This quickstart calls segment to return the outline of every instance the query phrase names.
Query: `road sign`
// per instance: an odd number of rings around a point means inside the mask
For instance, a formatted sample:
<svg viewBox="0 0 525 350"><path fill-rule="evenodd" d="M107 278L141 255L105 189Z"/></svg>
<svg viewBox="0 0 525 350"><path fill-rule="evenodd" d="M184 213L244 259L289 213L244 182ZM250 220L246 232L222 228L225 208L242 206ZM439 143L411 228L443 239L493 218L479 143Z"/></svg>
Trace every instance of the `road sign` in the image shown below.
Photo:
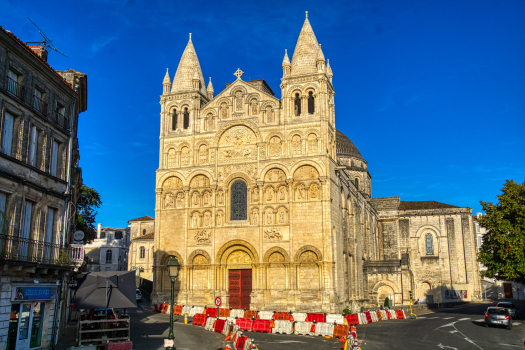
<svg viewBox="0 0 525 350"><path fill-rule="evenodd" d="M220 307L222 303L222 301L220 297L216 297L215 300L215 305L218 307Z"/></svg>

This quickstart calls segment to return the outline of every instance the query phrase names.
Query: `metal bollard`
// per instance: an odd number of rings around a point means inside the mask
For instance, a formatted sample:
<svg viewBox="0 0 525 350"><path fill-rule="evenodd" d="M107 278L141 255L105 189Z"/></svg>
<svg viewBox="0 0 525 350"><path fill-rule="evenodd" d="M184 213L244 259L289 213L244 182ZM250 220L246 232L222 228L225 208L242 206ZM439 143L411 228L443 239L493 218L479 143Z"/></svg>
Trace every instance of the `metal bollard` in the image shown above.
<svg viewBox="0 0 525 350"><path fill-rule="evenodd" d="M184 324L186 324L187 326L188 322L188 317L186 312L184 315Z"/></svg>

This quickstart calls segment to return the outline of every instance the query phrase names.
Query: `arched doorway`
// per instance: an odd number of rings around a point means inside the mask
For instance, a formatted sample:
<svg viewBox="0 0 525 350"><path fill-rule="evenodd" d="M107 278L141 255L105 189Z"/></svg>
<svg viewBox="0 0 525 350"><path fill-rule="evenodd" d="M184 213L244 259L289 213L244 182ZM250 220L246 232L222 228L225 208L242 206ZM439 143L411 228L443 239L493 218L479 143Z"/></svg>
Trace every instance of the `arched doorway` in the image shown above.
<svg viewBox="0 0 525 350"><path fill-rule="evenodd" d="M252 286L252 272L251 265L252 261L250 255L242 249L231 251L226 260L228 269L228 280L229 302L230 308L239 309L250 309Z"/></svg>
<svg viewBox="0 0 525 350"><path fill-rule="evenodd" d="M394 304L394 292L393 288L387 285L382 285L384 286L379 287L377 293L377 298L379 305L384 305L386 297L387 298L389 298L392 302L392 307Z"/></svg>

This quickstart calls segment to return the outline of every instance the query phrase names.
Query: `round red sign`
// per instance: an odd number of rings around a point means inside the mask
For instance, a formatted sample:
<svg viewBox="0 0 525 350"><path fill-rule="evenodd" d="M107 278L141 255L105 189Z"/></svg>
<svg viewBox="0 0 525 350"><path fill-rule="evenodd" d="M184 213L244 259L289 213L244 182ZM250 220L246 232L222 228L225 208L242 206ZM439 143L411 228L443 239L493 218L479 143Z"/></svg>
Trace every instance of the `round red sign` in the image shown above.
<svg viewBox="0 0 525 350"><path fill-rule="evenodd" d="M216 297L215 300L215 304L217 307L221 306L222 302L221 298L220 297Z"/></svg>

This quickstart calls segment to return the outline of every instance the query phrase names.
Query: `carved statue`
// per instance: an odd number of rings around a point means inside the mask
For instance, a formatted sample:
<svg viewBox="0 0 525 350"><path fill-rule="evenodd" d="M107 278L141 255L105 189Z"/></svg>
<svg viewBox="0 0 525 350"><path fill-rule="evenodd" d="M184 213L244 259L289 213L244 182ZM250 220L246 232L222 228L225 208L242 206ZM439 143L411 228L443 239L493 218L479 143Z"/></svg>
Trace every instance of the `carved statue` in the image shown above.
<svg viewBox="0 0 525 350"><path fill-rule="evenodd" d="M194 192L192 195L193 206L194 205L198 205L198 199L197 192Z"/></svg>
<svg viewBox="0 0 525 350"><path fill-rule="evenodd" d="M281 223L281 224L285 223L285 217L284 213L285 215L284 211L280 211L279 214L279 223Z"/></svg>
<svg viewBox="0 0 525 350"><path fill-rule="evenodd" d="M224 202L224 195L222 191L219 191L217 195L217 199L219 204L223 204Z"/></svg>
<svg viewBox="0 0 525 350"><path fill-rule="evenodd" d="M257 187L254 189L253 196L253 200L254 202L258 202L259 200L259 189Z"/></svg>
<svg viewBox="0 0 525 350"><path fill-rule="evenodd" d="M165 198L165 207L166 209L170 209L174 207L174 201L173 197L171 193L168 193Z"/></svg>
<svg viewBox="0 0 525 350"><path fill-rule="evenodd" d="M312 184L310 188L310 197L313 198L317 198L318 196L318 186L316 184Z"/></svg>
<svg viewBox="0 0 525 350"><path fill-rule="evenodd" d="M183 193L179 193L177 196L177 207L180 208L184 207L184 195Z"/></svg>
<svg viewBox="0 0 525 350"><path fill-rule="evenodd" d="M268 187L267 190L267 201L272 201L273 199L273 189L270 187Z"/></svg>
<svg viewBox="0 0 525 350"><path fill-rule="evenodd" d="M204 205L208 205L209 203L209 196L208 192L205 192L203 197L203 201Z"/></svg>
<svg viewBox="0 0 525 350"><path fill-rule="evenodd" d="M226 104L227 103L223 103L222 105L221 103L221 118L223 119L227 119L228 117L228 108Z"/></svg>
<svg viewBox="0 0 525 350"><path fill-rule="evenodd" d="M211 214L207 213L205 215L205 226L208 227L210 226L210 215Z"/></svg>
<svg viewBox="0 0 525 350"><path fill-rule="evenodd" d="M217 226L222 226L222 213L218 213L217 216Z"/></svg>
<svg viewBox="0 0 525 350"><path fill-rule="evenodd" d="M258 224L258 220L259 214L257 211L255 211L252 216L252 220L254 225L257 225Z"/></svg>
<svg viewBox="0 0 525 350"><path fill-rule="evenodd" d="M273 219L272 221L272 219L273 213L270 211L268 211L267 214L267 224L272 224Z"/></svg>
<svg viewBox="0 0 525 350"><path fill-rule="evenodd" d="M298 191L298 199L301 200L305 199L305 192L304 185L300 184L297 189Z"/></svg>
<svg viewBox="0 0 525 350"><path fill-rule="evenodd" d="M282 186L279 191L280 195L280 200L286 200L286 190L284 186Z"/></svg>
<svg viewBox="0 0 525 350"><path fill-rule="evenodd" d="M197 222L197 214L194 214L193 217L193 228L197 228L198 227Z"/></svg>
<svg viewBox="0 0 525 350"><path fill-rule="evenodd" d="M256 115L258 114L257 101L254 99L252 99L251 102L251 113L252 115Z"/></svg>

